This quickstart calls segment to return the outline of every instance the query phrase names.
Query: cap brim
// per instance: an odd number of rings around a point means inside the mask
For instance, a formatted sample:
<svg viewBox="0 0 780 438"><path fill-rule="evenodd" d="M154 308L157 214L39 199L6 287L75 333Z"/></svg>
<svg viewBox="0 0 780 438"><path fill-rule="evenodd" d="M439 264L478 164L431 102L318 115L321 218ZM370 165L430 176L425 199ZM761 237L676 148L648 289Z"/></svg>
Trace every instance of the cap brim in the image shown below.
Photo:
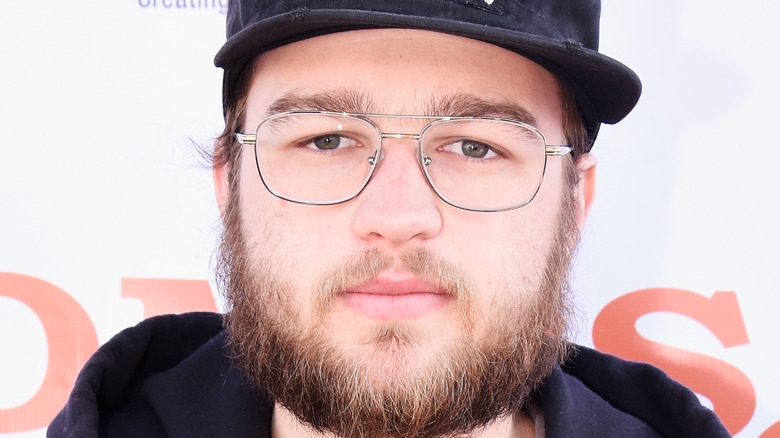
<svg viewBox="0 0 780 438"><path fill-rule="evenodd" d="M277 16L259 21L243 29L227 41L217 54L214 61L217 66L225 69L227 74L231 68L244 64L261 52L296 41L320 35L351 30L377 28L413 28L449 33L490 43L512 50L535 61L566 82L574 91L588 124L601 122L611 124L619 122L633 109L641 93L641 82L635 73L625 65L609 57L570 41L556 41L520 32L444 19L425 18L382 12L330 9L317 10L306 10L305 19L296 20L287 15ZM588 126L590 132L594 126Z"/></svg>

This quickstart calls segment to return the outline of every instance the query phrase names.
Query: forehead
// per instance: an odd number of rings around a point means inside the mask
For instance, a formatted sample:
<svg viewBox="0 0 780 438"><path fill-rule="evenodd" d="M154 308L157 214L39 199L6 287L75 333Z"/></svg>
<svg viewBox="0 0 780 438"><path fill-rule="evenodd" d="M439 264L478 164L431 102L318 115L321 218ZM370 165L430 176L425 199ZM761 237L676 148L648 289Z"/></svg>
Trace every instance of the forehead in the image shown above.
<svg viewBox="0 0 780 438"><path fill-rule="evenodd" d="M458 115L489 115L506 116L512 114L466 114L471 111L488 108L513 107L526 112L542 128L551 129L560 124L561 110L560 87L554 76L535 63L513 52L484 42L436 32L404 29L374 29L336 33L295 42L263 53L255 61L247 103L247 124L255 123L267 116L282 110L303 109L324 109L338 111L391 114Z"/></svg>

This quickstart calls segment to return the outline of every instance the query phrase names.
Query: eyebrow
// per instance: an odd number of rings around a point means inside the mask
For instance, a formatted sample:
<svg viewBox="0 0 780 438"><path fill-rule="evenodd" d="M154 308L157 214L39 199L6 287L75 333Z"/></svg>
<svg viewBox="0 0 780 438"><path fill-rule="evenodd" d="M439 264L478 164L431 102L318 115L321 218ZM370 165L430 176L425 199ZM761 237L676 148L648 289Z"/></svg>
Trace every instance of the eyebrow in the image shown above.
<svg viewBox="0 0 780 438"><path fill-rule="evenodd" d="M438 117L494 117L511 119L537 126L537 119L527 108L515 102L508 100L490 100L468 93L455 93L442 96L432 96L426 100L423 113L414 115ZM365 94L349 89L338 89L307 94L293 92L285 94L273 102L268 109L268 115L289 111L322 111L343 112L361 114L388 114L378 112L374 100Z"/></svg>
<svg viewBox="0 0 780 438"><path fill-rule="evenodd" d="M523 122L533 126L537 126L537 119L527 108L515 102L508 100L490 100L466 93L459 93L450 95L429 102L428 109L429 115L439 115L459 117L494 117L511 119Z"/></svg>
<svg viewBox="0 0 780 438"><path fill-rule="evenodd" d="M343 89L336 90L319 92L310 94L288 93L274 101L268 108L268 115L289 111L324 111L358 113L374 113L372 101L365 94Z"/></svg>

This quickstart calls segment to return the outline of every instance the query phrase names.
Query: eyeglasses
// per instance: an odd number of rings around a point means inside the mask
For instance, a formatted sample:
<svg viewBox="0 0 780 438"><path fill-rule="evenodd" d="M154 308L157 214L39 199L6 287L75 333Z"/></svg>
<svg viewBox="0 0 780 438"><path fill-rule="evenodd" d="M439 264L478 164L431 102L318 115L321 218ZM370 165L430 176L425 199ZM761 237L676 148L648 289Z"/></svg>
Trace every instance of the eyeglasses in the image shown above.
<svg viewBox="0 0 780 438"><path fill-rule="evenodd" d="M443 202L468 211L491 212L514 209L526 205L534 198L542 183L548 155L565 155L571 152L570 146L548 145L542 133L535 127L516 120L488 117L447 117L342 113L325 111L288 111L269 116L259 124L254 134L234 134L241 145L253 145L258 172L265 187L275 196L296 203L312 205L332 205L352 200L366 187L383 158L382 142L387 138L417 140L419 148L417 155L419 165L429 185ZM382 132L373 119L420 119L428 122L418 134Z"/></svg>

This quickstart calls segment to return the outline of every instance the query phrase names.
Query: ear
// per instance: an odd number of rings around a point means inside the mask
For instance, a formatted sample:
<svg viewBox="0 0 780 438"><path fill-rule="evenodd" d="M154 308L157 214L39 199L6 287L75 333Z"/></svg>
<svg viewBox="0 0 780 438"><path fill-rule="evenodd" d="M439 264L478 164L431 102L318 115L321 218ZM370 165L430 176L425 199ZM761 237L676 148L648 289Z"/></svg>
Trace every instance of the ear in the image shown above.
<svg viewBox="0 0 780 438"><path fill-rule="evenodd" d="M230 193L230 187L228 165L226 164L220 166L214 166L212 169L215 193L218 207L222 216L224 216Z"/></svg>
<svg viewBox="0 0 780 438"><path fill-rule="evenodd" d="M595 156L586 152L578 158L575 164L579 177L579 181L577 189L578 197L578 203L577 226L582 231L594 200L596 188L596 172L597 162Z"/></svg>

